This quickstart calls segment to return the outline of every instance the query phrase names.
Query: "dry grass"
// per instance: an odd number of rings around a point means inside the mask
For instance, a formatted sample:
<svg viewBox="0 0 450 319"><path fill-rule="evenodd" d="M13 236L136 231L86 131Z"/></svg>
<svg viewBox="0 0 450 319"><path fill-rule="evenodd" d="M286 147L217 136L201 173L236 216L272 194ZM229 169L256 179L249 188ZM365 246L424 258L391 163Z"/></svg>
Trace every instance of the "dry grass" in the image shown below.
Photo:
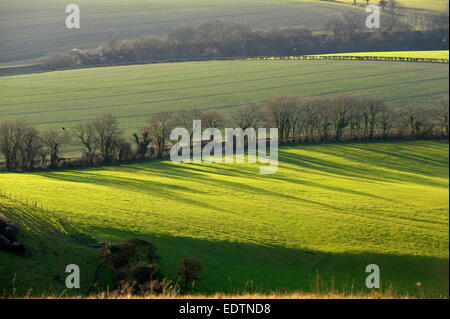
<svg viewBox="0 0 450 319"><path fill-rule="evenodd" d="M232 299L332 299L417 299L417 296L405 295L398 295L391 284L388 288L380 289L374 289L368 292L353 292L346 293L335 290L334 288L328 289L313 287L314 292L306 292L300 291L290 292L274 291L269 293L251 292L246 292L231 294L222 293L206 294L200 294L196 293L186 294L180 293L180 289L178 283L173 285L168 281L162 293L158 294L151 292L136 294L131 293L133 286L124 286L120 289L109 292L109 288L104 292L100 292L86 296L78 295L69 296L65 290L60 295L52 294L44 294L36 295L31 291L23 297L11 296L9 297L3 296L3 298L21 299L104 299L112 300L119 299L152 299L156 300L171 299L225 299L223 300ZM421 286L418 285L420 300L425 298L421 290ZM317 285L324 288L323 283L317 276Z"/></svg>
<svg viewBox="0 0 450 319"><path fill-rule="evenodd" d="M211 295L191 294L193 295L154 295L150 294L146 295L138 295L126 294L120 295L113 293L109 294L103 293L97 295L85 296L78 296L56 295L47 296L43 295L39 296L10 297L14 299L95 299L106 299L110 300L121 299L162 299L160 300L169 299L241 299L300 299L298 300L305 299L416 299L416 297L406 295L404 296L399 296L388 293L380 293L375 291L370 294L357 294L323 293L319 294L299 292L289 293L281 293L261 294L257 293L247 294L238 294L234 295L218 293Z"/></svg>

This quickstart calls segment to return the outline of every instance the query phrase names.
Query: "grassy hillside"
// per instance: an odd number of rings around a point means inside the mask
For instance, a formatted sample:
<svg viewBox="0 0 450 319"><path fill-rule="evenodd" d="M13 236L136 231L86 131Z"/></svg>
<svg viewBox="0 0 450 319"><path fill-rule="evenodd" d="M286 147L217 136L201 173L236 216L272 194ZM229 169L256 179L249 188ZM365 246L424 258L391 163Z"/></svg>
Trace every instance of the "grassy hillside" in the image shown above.
<svg viewBox="0 0 450 319"><path fill-rule="evenodd" d="M420 8L432 10L443 10L448 6L449 2L448 0L400 0L399 3L404 6L409 7L416 8Z"/></svg>
<svg viewBox="0 0 450 319"><path fill-rule="evenodd" d="M386 52L365 52L349 53L345 53L327 54L322 56L338 56L342 55L349 56L365 56L388 57L396 57L419 58L442 59L449 59L449 51L440 50L442 51L408 51Z"/></svg>
<svg viewBox="0 0 450 319"><path fill-rule="evenodd" d="M66 289L65 282L66 274L65 269L68 264L77 264L80 268L81 289L68 291L69 294L85 294L93 281L97 264L95 259L96 249L88 248L87 242L93 238L78 228L59 219L43 211L13 200L0 196L0 212L20 228L19 241L24 244L27 250L25 256L16 255L5 251L0 251L0 297L13 295L22 296L28 293L35 296L42 294L59 294ZM110 278L105 274L104 278Z"/></svg>
<svg viewBox="0 0 450 319"><path fill-rule="evenodd" d="M143 126L150 115L155 112L168 109L179 110L184 108L217 109L227 112L241 103L256 100L263 100L278 94L286 94L332 96L339 93L357 94L362 93L372 94L384 98L393 106L401 106L412 102L423 103L430 103L448 94L449 65L349 61L211 61L207 62L187 62L84 69L4 77L0 77L0 119L21 118L42 128L51 127L58 128L62 125L69 129L79 121L93 119L100 113L109 112L116 114L129 137L137 128Z"/></svg>
<svg viewBox="0 0 450 319"><path fill-rule="evenodd" d="M407 8L420 9L436 11L441 11L445 9L449 2L448 0L397 0L397 3L401 6ZM336 0L339 2L346 4L354 4L354 0ZM367 4L366 0L356 0L357 4ZM377 4L380 2L377 0L370 0L369 4L370 3ZM299 0L297 1L303 1Z"/></svg>
<svg viewBox="0 0 450 319"><path fill-rule="evenodd" d="M220 19L247 24L254 28L260 28L303 25L313 30L322 29L324 24L337 12L343 10L354 10L353 8L339 7L327 3L311 1L275 0L114 0L80 0L76 2L80 8L81 22L79 30L70 30L65 27L65 7L68 3L57 0L20 0L14 1L0 0L0 64L31 60L38 58L49 52L60 51L76 47L83 48L96 47L110 30L119 32L121 39L134 38L144 35L164 35L178 27L195 26L210 19Z"/></svg>
<svg viewBox="0 0 450 319"><path fill-rule="evenodd" d="M0 173L0 188L18 196L27 196L61 212L100 236L112 240L140 235L154 242L162 258L162 271L172 279L176 279L176 266L184 256L195 256L203 262L202 280L197 287L199 292L233 291L247 287L247 291L266 289L297 290L311 290L317 271L323 283L345 290L364 290L365 266L372 263L380 265L383 287L393 284L397 292L418 293L416 283L421 282L426 296L448 296L449 264L449 147L447 141L421 141L329 144L280 148L280 167L275 175L259 175L259 165L191 164L178 165L165 160L73 170L16 174Z"/></svg>

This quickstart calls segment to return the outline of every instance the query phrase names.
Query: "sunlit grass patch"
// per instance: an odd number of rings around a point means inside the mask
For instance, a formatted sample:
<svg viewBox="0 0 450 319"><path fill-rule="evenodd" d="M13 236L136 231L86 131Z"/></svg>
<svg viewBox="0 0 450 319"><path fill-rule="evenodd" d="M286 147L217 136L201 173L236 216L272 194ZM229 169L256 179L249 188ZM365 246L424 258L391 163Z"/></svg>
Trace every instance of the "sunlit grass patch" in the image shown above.
<svg viewBox="0 0 450 319"><path fill-rule="evenodd" d="M154 242L162 257L161 268L168 277L176 281L176 266L185 256L194 256L202 261L204 270L198 286L199 292L210 293L219 291L236 292L247 286L255 291L283 289L310 291L312 278L318 271L328 283L333 277L341 292L353 289L364 290L365 266L373 262L381 267L383 287L394 286L399 293L417 294L416 282L422 282L425 293L431 296L448 295L449 204L448 187L448 141L409 141L411 142L348 143L283 147L279 153L279 171L273 175L259 175L259 164L177 164L164 160L69 170L18 174L0 173L0 188L17 195L33 198L51 209L55 209L103 238L114 241L134 236L142 236Z"/></svg>

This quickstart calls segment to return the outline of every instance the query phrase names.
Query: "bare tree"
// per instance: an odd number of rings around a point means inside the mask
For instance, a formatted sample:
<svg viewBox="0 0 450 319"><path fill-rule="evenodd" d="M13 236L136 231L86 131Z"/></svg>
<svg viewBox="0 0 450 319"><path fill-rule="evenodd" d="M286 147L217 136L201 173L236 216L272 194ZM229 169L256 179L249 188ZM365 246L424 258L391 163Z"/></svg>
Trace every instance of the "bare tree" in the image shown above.
<svg viewBox="0 0 450 319"><path fill-rule="evenodd" d="M288 140L290 129L290 117L292 108L296 107L297 103L296 98L288 96L275 96L268 101L267 106L266 114L268 122L278 128L279 139L280 138L282 142L286 142Z"/></svg>
<svg viewBox="0 0 450 319"><path fill-rule="evenodd" d="M206 126L208 128L217 128L219 129L224 127L225 123L225 119L222 113L217 112L219 111L213 110L204 111L201 117L202 125Z"/></svg>
<svg viewBox="0 0 450 319"><path fill-rule="evenodd" d="M39 131L35 128L22 121L19 120L15 121L6 121L0 124L0 150L3 155L5 163L5 169L10 170L19 169L24 170L33 169L35 158L39 149L41 148L39 137Z"/></svg>
<svg viewBox="0 0 450 319"><path fill-rule="evenodd" d="M263 112L264 107L262 102L258 101L254 101L241 106L234 111L231 115L231 119L233 124L237 127L241 128L244 130L248 128L258 128L262 123L264 121Z"/></svg>
<svg viewBox="0 0 450 319"><path fill-rule="evenodd" d="M301 123L302 125L301 119L304 113L303 105L301 103L300 99L298 99L296 104L289 110L290 115L289 116L289 127L291 132L287 134L289 135L290 134L293 140L297 139L301 133Z"/></svg>
<svg viewBox="0 0 450 319"><path fill-rule="evenodd" d="M387 107L385 100L374 96L370 96L366 95L360 97L361 102L364 112L366 120L365 125L365 133L366 131L365 137L372 139L374 136L375 131L377 122L377 117L379 113L385 111Z"/></svg>
<svg viewBox="0 0 450 319"><path fill-rule="evenodd" d="M50 157L50 163L49 168L56 168L58 163L61 149L64 143L68 141L68 134L64 131L54 130L50 129L42 133L42 144L46 151Z"/></svg>
<svg viewBox="0 0 450 319"><path fill-rule="evenodd" d="M119 129L116 117L109 113L105 113L96 118L93 123L94 135L94 143L100 152L102 158L102 162L105 163L111 162L113 158L114 146L116 141L119 137L121 133Z"/></svg>
<svg viewBox="0 0 450 319"><path fill-rule="evenodd" d="M95 143L95 135L96 131L93 123L89 122L90 123L80 123L75 129L75 137L82 143L83 147L83 155L84 159L89 163L87 164L92 164L94 160L97 149L97 145Z"/></svg>
<svg viewBox="0 0 450 319"><path fill-rule="evenodd" d="M447 138L449 135L449 98L447 97L442 99L437 102L437 106L439 110L440 126L441 130Z"/></svg>
<svg viewBox="0 0 450 319"><path fill-rule="evenodd" d="M152 140L149 135L149 132L144 129L139 135L135 133L133 135L135 139L135 143L137 146L137 155L139 159L144 159L148 151L148 147Z"/></svg>
<svg viewBox="0 0 450 319"><path fill-rule="evenodd" d="M48 154L48 152L45 147L41 147L38 151L36 156L40 158L40 165L43 169L45 166L46 161ZM42 140L41 141L42 143Z"/></svg>
<svg viewBox="0 0 450 319"><path fill-rule="evenodd" d="M193 133L193 121L196 120L201 120L202 116L202 111L201 111L197 109L189 109L185 110L182 110L174 114L174 125L187 129L192 136Z"/></svg>
<svg viewBox="0 0 450 319"><path fill-rule="evenodd" d="M364 26L364 17L362 14L354 12L341 12L329 20L326 25L327 30L332 32L335 40L345 44L349 45L354 48L357 44L357 35Z"/></svg>
<svg viewBox="0 0 450 319"><path fill-rule="evenodd" d="M118 138L114 140L113 151L113 158L117 160L118 161L126 161L130 159L131 158L132 150L131 144L121 137Z"/></svg>
<svg viewBox="0 0 450 319"><path fill-rule="evenodd" d="M386 13L384 17L384 23L383 21L384 29L385 31L390 32L394 31L394 30L399 23L399 15L397 11L397 2L394 0L388 0L384 6L382 10Z"/></svg>
<svg viewBox="0 0 450 319"><path fill-rule="evenodd" d="M17 168L17 155L20 147L20 141L19 136L20 132L20 128L22 125L20 121L5 121L0 124L0 150L3 155L5 164L5 169L9 171Z"/></svg>
<svg viewBox="0 0 450 319"><path fill-rule="evenodd" d="M222 113L219 112L215 110L209 110L202 113L201 120L202 125L206 127L207 128L213 128L220 129L224 127L225 125L225 119ZM211 141L213 137L211 134L210 139Z"/></svg>
<svg viewBox="0 0 450 319"><path fill-rule="evenodd" d="M35 128L24 124L22 127L20 137L19 136L20 142L19 146L21 157L21 166L22 170L30 170L34 169L34 164L36 156L37 158L38 153L42 146L40 138L39 131Z"/></svg>
<svg viewBox="0 0 450 319"><path fill-rule="evenodd" d="M424 128L424 121L422 115L422 113L419 106L415 104L410 104L403 108L403 112L407 125L409 129L409 133L411 137L418 137L421 135L422 131Z"/></svg>
<svg viewBox="0 0 450 319"><path fill-rule="evenodd" d="M350 123L350 117L348 111L350 106L353 105L354 101L351 96L343 95L338 95L333 98L330 102L330 115L331 115L334 139L338 141L342 138L344 130Z"/></svg>
<svg viewBox="0 0 450 319"><path fill-rule="evenodd" d="M393 111L385 109L381 111L377 119L377 127L381 133L381 138L386 139L389 135L394 123Z"/></svg>
<svg viewBox="0 0 450 319"><path fill-rule="evenodd" d="M348 109L349 115L349 121L350 135L352 139L355 139L367 136L368 117L364 109L364 107L360 104L351 104Z"/></svg>
<svg viewBox="0 0 450 319"><path fill-rule="evenodd" d="M323 102L321 98L315 97L308 97L302 99L300 106L303 114L300 119L300 129L302 133L306 140L312 140L316 135L320 135L320 131L322 123L321 120L324 119L325 131L325 140L328 130L329 124L325 124L325 122L328 123L327 118L327 109L323 107ZM323 111L323 117L320 115Z"/></svg>
<svg viewBox="0 0 450 319"><path fill-rule="evenodd" d="M145 129L149 134L152 140L155 145L157 157L162 157L163 153L165 149L166 142L170 135L170 131L173 127L174 122L173 121L173 111L163 111L158 113L153 114L151 118L149 119L148 124Z"/></svg>
<svg viewBox="0 0 450 319"><path fill-rule="evenodd" d="M183 110L179 112L176 113L174 120L174 126L179 127L181 127L187 129L190 134L190 142L192 145L193 138L194 122L192 121L197 120L201 120L202 118L202 111L201 111L197 109L189 109L187 110Z"/></svg>

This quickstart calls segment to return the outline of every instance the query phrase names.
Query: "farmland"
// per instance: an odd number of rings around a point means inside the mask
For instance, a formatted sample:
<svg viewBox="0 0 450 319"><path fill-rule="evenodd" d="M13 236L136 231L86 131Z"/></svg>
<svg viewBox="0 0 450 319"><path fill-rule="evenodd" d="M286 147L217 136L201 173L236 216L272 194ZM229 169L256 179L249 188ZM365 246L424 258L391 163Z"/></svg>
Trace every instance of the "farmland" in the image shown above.
<svg viewBox="0 0 450 319"><path fill-rule="evenodd" d="M259 175L259 164L176 164L166 160L159 160L84 169L28 173L0 173L0 189L15 196L35 199L46 208L54 209L104 240L114 241L133 236L144 237L155 243L162 258L162 271L171 279L176 279L176 265L184 256L194 256L203 262L204 270L196 291L203 293L242 291L247 285L247 291L288 290L311 290L314 277L318 272L324 285L333 285L340 290L364 290L365 266L372 263L380 265L383 287L393 285L398 293L418 294L416 283L421 282L425 295L431 297L448 296L449 202L448 186L449 174L449 150L447 141L393 141L374 143L339 143L280 148L279 171L273 175Z"/></svg>
<svg viewBox="0 0 450 319"><path fill-rule="evenodd" d="M380 25L370 29L366 4L381 4L376 0L78 0L81 28L66 26L66 3L59 0L0 0L0 299L12 297L139 298L444 298L449 298L449 67L448 0L398 0L382 6ZM234 163L206 160L208 149L204 147L203 162L178 163L169 159L175 127L184 126L189 132L179 142L195 155L197 134L190 132L194 119L201 119L201 128L215 128L214 137L232 127L246 129L271 128L270 144L270 167L277 167L275 174L263 174L265 163ZM66 266L76 264L81 270L80 288L66 284ZM368 285L369 264L380 270L380 287ZM252 157L251 133L243 140L242 159ZM258 151L266 140L258 130ZM201 144L214 139L204 131ZM223 135L222 144L236 139Z"/></svg>
<svg viewBox="0 0 450 319"><path fill-rule="evenodd" d="M142 126L151 114L163 110L171 109L176 111L187 108L216 109L226 113L244 102L267 99L274 95L281 94L331 96L341 93L355 94L364 93L376 95L384 98L394 107L402 106L409 103L430 103L448 94L448 65L403 63L348 61L206 61L95 68L4 77L0 77L0 119L21 118L41 128L60 128L63 124L68 130L80 121L94 119L99 113L110 112L117 116L127 136Z"/></svg>
<svg viewBox="0 0 450 319"><path fill-rule="evenodd" d="M404 8L421 9L428 10L441 11L445 9L449 2L446 0L397 0L398 4ZM353 5L354 0L340 0L336 1L345 4L349 4ZM366 4L366 0L357 0L356 2L359 4ZM368 3L374 3L376 4L380 1L371 1Z"/></svg>
<svg viewBox="0 0 450 319"><path fill-rule="evenodd" d="M83 49L97 47L109 34L117 32L120 39L131 39L146 35L163 36L180 27L188 26L195 27L211 18L246 24L255 29L264 29L272 27L303 26L315 32L323 31L328 20L339 12L350 12L361 11L361 8L352 6L354 0L343 0L344 4L337 2L328 2L316 0L247 0L243 1L231 0L192 0L116 0L112 1L100 0L81 0L77 2L81 11L81 28L77 30L70 30L65 27L65 4L57 0L41 0L37 1L25 0L14 1L0 0L0 65L19 64L36 61L41 57L49 53L77 48ZM448 1L443 0L402 0L400 4L420 15L423 10L443 11ZM402 8L402 14L408 15L410 10ZM358 4L365 4L365 0L358 0Z"/></svg>
<svg viewBox="0 0 450 319"><path fill-rule="evenodd" d="M345 53L327 54L322 56L338 56L342 55L349 56L363 56L386 57L396 57L417 58L440 59L449 59L449 51L440 50L442 51L412 51L390 52L357 52Z"/></svg>
<svg viewBox="0 0 450 319"><path fill-rule="evenodd" d="M49 52L62 51L74 48L88 48L95 47L104 39L108 32L119 32L121 39L128 39L146 35L162 36L179 27L196 26L210 19L220 19L247 24L256 29L264 29L270 27L295 26L301 25L314 30L322 30L324 25L336 12L356 9L315 1L271 0L247 0L243 1L233 0L151 0L146 1L134 0L81 0L77 1L81 12L81 28L77 31L65 28L65 3L55 0L42 0L36 1L26 0L14 1L0 0L0 64L11 63L18 64L19 61L33 61Z"/></svg>

